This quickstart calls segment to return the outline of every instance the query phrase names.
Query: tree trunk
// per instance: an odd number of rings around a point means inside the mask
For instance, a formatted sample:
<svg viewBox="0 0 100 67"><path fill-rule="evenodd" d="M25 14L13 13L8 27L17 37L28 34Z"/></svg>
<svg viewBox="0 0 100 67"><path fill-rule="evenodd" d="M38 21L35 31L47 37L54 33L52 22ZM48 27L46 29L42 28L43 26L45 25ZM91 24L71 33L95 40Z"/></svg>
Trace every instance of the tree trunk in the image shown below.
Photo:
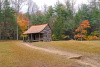
<svg viewBox="0 0 100 67"><path fill-rule="evenodd" d="M0 41L1 39L1 27L0 29Z"/></svg>
<svg viewBox="0 0 100 67"><path fill-rule="evenodd" d="M100 39L100 25L99 27L99 41Z"/></svg>
<svg viewBox="0 0 100 67"><path fill-rule="evenodd" d="M81 42L82 40L82 34L81 23L80 24L80 28L81 38Z"/></svg>
<svg viewBox="0 0 100 67"><path fill-rule="evenodd" d="M25 40L23 35L23 37L23 43Z"/></svg>
<svg viewBox="0 0 100 67"><path fill-rule="evenodd" d="M99 41L100 39L100 30L99 32Z"/></svg>
<svg viewBox="0 0 100 67"><path fill-rule="evenodd" d="M17 25L17 41L19 39L18 36L18 22Z"/></svg>
<svg viewBox="0 0 100 67"><path fill-rule="evenodd" d="M28 19L28 30L29 28L29 17Z"/></svg>
<svg viewBox="0 0 100 67"><path fill-rule="evenodd" d="M17 26L17 41L19 39L18 34L18 11L17 14L16 18Z"/></svg>
<svg viewBox="0 0 100 67"><path fill-rule="evenodd" d="M1 24L0 25L0 41L1 39ZM0 1L0 16L1 14L1 0ZM0 18L1 19L1 15ZM1 21L0 22L1 23Z"/></svg>
<svg viewBox="0 0 100 67"><path fill-rule="evenodd" d="M81 42L82 40L82 29L81 31Z"/></svg>

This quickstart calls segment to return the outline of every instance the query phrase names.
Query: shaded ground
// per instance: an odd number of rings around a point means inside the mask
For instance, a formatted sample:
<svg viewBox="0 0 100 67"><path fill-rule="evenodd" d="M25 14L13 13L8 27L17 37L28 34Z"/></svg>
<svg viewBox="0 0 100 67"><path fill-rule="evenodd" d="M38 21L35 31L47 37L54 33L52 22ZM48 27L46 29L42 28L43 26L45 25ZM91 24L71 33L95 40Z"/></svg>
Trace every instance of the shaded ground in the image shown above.
<svg viewBox="0 0 100 67"><path fill-rule="evenodd" d="M49 53L35 49L31 49L28 47L22 44L22 41L2 41L4 42L0 42L0 67L89 67L89 66L76 62L73 60L66 59L65 57L58 55Z"/></svg>

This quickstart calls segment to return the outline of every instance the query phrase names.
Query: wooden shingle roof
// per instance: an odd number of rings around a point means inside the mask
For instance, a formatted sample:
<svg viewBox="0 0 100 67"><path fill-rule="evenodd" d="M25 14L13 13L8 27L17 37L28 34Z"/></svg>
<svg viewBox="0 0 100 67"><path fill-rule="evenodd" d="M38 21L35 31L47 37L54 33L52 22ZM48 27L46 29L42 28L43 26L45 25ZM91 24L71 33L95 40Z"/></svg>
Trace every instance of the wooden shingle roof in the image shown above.
<svg viewBox="0 0 100 67"><path fill-rule="evenodd" d="M44 31L44 29L48 24L47 22L46 24L36 25L31 26L27 31L22 34L27 34L36 33L40 33L43 29Z"/></svg>

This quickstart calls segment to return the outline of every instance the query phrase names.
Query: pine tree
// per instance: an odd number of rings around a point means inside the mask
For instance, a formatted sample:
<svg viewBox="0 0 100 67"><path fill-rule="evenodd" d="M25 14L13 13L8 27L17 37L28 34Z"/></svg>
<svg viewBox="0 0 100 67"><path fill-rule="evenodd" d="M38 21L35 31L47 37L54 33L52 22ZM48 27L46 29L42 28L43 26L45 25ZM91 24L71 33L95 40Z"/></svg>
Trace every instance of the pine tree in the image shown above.
<svg viewBox="0 0 100 67"><path fill-rule="evenodd" d="M2 17L1 12L1 0L0 1L0 41L1 39L1 17L2 19L1 15Z"/></svg>
<svg viewBox="0 0 100 67"><path fill-rule="evenodd" d="M15 18L14 14L15 14L14 10L10 7L10 4L8 0L5 0L4 3L3 11L2 12L4 17L3 20L4 25L3 30L2 34L3 33L4 33L3 36L4 39L13 39L14 38L15 26L16 28Z"/></svg>

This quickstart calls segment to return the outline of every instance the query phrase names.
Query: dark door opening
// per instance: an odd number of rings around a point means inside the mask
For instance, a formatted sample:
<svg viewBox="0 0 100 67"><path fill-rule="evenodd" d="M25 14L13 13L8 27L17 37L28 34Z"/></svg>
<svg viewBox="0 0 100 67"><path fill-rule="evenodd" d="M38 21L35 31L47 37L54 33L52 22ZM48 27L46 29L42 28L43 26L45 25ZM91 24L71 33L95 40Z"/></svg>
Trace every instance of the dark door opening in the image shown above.
<svg viewBox="0 0 100 67"><path fill-rule="evenodd" d="M35 41L36 37L35 39L36 34L35 33L33 37Z"/></svg>

